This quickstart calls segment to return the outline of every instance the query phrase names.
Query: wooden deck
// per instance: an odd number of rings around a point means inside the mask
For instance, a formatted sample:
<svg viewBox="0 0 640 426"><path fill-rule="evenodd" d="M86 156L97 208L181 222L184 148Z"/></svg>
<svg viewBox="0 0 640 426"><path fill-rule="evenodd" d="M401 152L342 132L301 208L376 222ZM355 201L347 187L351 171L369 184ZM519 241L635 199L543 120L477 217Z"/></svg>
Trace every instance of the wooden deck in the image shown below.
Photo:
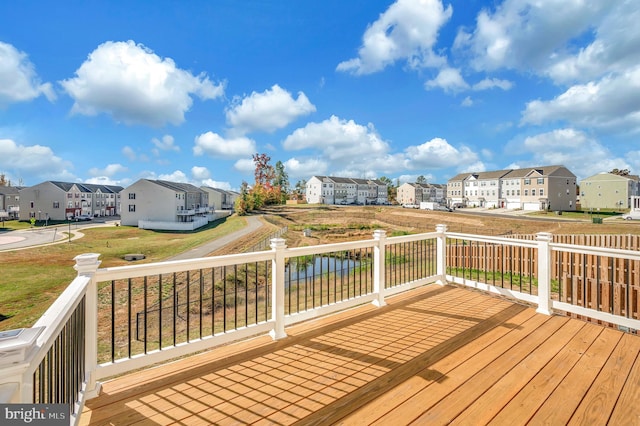
<svg viewBox="0 0 640 426"><path fill-rule="evenodd" d="M286 329L290 337L276 342L265 336L218 349L159 367L128 375L105 383L100 396L87 402L80 424L102 425L165 424L193 425L292 424L398 425L407 424L458 424L473 425L562 424L615 425L640 424L640 337L565 317L539 315L531 308L458 287L433 285L388 299L389 305L380 309L369 305Z"/></svg>

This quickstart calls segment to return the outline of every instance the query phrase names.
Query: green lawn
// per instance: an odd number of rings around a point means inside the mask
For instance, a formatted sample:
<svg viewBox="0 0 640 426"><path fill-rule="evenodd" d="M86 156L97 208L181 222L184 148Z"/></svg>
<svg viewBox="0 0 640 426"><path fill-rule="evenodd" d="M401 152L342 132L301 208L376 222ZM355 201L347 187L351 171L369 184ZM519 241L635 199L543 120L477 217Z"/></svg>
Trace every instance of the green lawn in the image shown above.
<svg viewBox="0 0 640 426"><path fill-rule="evenodd" d="M101 227L82 230L84 237L73 241L37 248L0 253L0 331L31 326L71 282L76 275L73 257L83 253L100 253L101 267L130 264L122 259L125 253L144 253L147 259L136 263L157 262L243 228L247 224L243 217L233 216L208 225L194 232L159 232L131 227Z"/></svg>

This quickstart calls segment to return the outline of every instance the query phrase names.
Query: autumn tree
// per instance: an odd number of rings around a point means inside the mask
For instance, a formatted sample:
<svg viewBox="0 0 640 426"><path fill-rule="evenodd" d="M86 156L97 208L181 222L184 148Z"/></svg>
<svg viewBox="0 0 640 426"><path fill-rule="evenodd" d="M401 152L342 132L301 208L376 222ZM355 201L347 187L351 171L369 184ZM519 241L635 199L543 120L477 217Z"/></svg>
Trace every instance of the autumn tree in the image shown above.
<svg viewBox="0 0 640 426"><path fill-rule="evenodd" d="M0 173L0 186L9 186L9 182L8 182L4 173Z"/></svg>
<svg viewBox="0 0 640 426"><path fill-rule="evenodd" d="M236 203L235 209L238 214L246 214L256 209L259 209L266 205L279 204L283 203L286 199L288 188L288 177L284 169L284 165L279 161L275 169L270 163L270 157L265 154L254 154L253 159L255 166L254 176L255 180L253 187L249 188L247 183L243 181L241 196Z"/></svg>

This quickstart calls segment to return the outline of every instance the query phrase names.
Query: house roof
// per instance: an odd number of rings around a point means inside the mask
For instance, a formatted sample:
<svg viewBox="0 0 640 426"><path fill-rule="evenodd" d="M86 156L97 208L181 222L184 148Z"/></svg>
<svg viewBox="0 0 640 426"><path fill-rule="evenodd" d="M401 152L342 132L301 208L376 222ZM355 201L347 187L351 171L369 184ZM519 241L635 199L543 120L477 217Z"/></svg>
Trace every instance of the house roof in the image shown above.
<svg viewBox="0 0 640 426"><path fill-rule="evenodd" d="M171 189L175 191L184 192L199 193L203 193L203 190L191 184L185 183L174 182L161 180L148 180L148 181L167 188Z"/></svg>
<svg viewBox="0 0 640 426"><path fill-rule="evenodd" d="M73 182L51 181L47 181L65 192L69 192L75 185L80 192L89 193L95 193L99 191L103 193L118 193L123 190L123 187L114 185L110 185L94 184Z"/></svg>

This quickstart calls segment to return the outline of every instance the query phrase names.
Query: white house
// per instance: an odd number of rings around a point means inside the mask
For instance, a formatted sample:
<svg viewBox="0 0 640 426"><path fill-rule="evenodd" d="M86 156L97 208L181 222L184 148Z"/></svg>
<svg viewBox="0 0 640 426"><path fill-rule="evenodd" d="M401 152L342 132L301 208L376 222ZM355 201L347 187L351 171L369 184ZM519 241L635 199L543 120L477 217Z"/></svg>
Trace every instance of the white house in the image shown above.
<svg viewBox="0 0 640 426"><path fill-rule="evenodd" d="M337 177L331 176L313 176L306 182L306 202L312 204L387 204L388 200L388 196L387 185L380 180Z"/></svg>

